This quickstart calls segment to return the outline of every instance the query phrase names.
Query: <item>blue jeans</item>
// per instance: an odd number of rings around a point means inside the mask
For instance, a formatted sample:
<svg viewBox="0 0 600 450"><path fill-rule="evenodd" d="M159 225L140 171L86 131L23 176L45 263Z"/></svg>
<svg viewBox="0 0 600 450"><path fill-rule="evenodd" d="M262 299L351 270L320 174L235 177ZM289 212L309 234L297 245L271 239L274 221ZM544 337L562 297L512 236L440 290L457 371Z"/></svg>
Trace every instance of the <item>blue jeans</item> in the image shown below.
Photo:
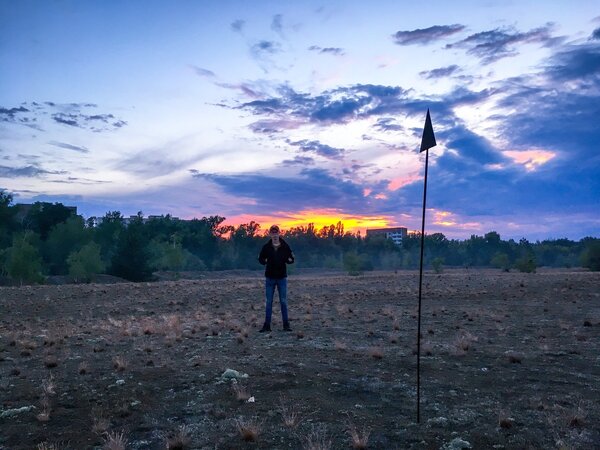
<svg viewBox="0 0 600 450"><path fill-rule="evenodd" d="M288 323L287 296L287 278L282 278L278 279L266 277L265 287L266 299L266 307L265 324L270 326L272 314L272 308L275 290L277 286L282 317L284 325Z"/></svg>

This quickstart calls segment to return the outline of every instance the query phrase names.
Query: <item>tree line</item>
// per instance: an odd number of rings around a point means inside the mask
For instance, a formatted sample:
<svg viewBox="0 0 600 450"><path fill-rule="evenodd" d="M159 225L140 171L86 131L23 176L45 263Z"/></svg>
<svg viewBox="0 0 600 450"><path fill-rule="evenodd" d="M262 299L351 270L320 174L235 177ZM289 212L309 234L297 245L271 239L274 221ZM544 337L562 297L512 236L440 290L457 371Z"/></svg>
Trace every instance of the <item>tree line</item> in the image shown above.
<svg viewBox="0 0 600 450"><path fill-rule="evenodd" d="M254 221L236 226L224 225L225 217L213 216L189 220L177 220L168 215L146 219L141 213L126 221L119 211L108 212L99 220L92 218L86 220L61 203L37 202L30 207L25 215L20 214L9 193L0 190L0 284L42 283L48 276L65 276L76 282L91 282L100 274L109 274L132 281L152 280L158 271L172 271L176 272L237 269L261 269L256 257L268 234ZM439 272L446 266L459 267L495 267L504 271L515 270L532 273L538 267L586 267L592 270L600 270L600 239L589 237L576 241L566 239L546 240L539 242L503 240L497 232L492 231L482 236L474 235L464 241L448 239L441 233L425 235L425 266ZM383 236L366 236L345 231L342 222L318 229L312 224L291 228L283 233L283 238L290 244L296 256L296 264L290 268L292 274L296 268L342 269L353 275L376 269L396 270L418 268L420 256L420 234L409 234L399 246Z"/></svg>

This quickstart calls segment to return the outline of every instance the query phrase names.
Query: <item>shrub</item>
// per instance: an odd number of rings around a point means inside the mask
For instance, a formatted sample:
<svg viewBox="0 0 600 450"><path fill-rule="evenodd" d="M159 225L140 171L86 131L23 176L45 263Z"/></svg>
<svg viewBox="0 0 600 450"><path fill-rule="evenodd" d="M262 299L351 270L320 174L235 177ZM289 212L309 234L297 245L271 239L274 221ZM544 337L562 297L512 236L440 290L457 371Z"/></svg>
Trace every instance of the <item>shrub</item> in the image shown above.
<svg viewBox="0 0 600 450"><path fill-rule="evenodd" d="M99 245L94 242L90 242L77 251L75 251L70 254L67 260L69 268L69 274L74 278L76 282L81 281L90 282L95 274L102 273L105 269L105 265L101 257L101 250Z"/></svg>
<svg viewBox="0 0 600 450"><path fill-rule="evenodd" d="M536 263L534 255L524 255L516 261L515 266L520 272L527 273L536 273Z"/></svg>
<svg viewBox="0 0 600 450"><path fill-rule="evenodd" d="M506 253L498 252L492 257L491 261L491 265L504 271L504 272L508 272L510 268L510 261L508 256Z"/></svg>
<svg viewBox="0 0 600 450"><path fill-rule="evenodd" d="M17 281L21 284L26 283L34 283L44 281L41 275L42 263L38 250L28 241L32 233L26 233L14 238L12 247L8 249L7 261L6 263L8 276Z"/></svg>
<svg viewBox="0 0 600 450"><path fill-rule="evenodd" d="M361 275L365 271L373 270L372 264L369 260L367 255L362 254L360 255L355 252L348 252L344 254L343 260L343 264L344 268L348 273L349 275L354 276Z"/></svg>
<svg viewBox="0 0 600 450"><path fill-rule="evenodd" d="M588 268L593 271L600 271L600 240L594 240L587 245L581 256L581 262L582 266Z"/></svg>
<svg viewBox="0 0 600 450"><path fill-rule="evenodd" d="M437 257L432 260L432 266L436 274L437 273L440 274L443 270L442 266L444 261L444 259L440 257Z"/></svg>

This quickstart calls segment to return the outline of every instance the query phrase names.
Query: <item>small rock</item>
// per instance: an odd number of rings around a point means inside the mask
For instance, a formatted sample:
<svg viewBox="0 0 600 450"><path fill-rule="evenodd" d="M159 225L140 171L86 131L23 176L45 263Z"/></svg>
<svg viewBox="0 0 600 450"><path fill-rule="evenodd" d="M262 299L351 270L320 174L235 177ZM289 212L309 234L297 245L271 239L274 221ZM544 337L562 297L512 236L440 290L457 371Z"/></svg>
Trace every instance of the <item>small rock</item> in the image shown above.
<svg viewBox="0 0 600 450"><path fill-rule="evenodd" d="M125 380L121 379L118 380L114 383L117 385L123 385L125 384Z"/></svg>
<svg viewBox="0 0 600 450"><path fill-rule="evenodd" d="M1 412L0 414L0 418L7 418L16 416L20 414L32 411L36 407L32 405L28 406L26 406L19 408L9 409Z"/></svg>
<svg viewBox="0 0 600 450"><path fill-rule="evenodd" d="M445 426L448 424L448 419L444 417L436 417L428 420L428 424L430 425L434 425Z"/></svg>
<svg viewBox="0 0 600 450"><path fill-rule="evenodd" d="M224 382L231 380L236 380L249 378L248 374L242 373L238 371L231 369L226 369L224 373L221 376L219 382L223 383Z"/></svg>
<svg viewBox="0 0 600 450"><path fill-rule="evenodd" d="M471 444L467 441L463 440L459 437L458 437L454 439L449 443L445 444L442 448L444 449L442 450L453 450L470 449L472 448Z"/></svg>

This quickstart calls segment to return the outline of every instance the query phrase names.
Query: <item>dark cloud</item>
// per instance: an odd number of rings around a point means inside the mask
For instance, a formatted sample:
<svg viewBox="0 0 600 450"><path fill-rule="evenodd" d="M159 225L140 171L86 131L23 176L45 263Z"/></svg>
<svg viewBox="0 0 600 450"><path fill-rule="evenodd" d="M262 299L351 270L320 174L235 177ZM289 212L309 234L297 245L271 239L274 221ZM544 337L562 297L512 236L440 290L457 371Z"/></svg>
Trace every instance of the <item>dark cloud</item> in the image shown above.
<svg viewBox="0 0 600 450"><path fill-rule="evenodd" d="M278 117L281 121L285 118L300 121L326 124L335 123L345 123L351 120L365 118L374 115L386 115L411 109L408 99L408 92L399 87L395 87L375 85L357 85L339 88L314 96L297 92L287 85L278 87L278 96L271 97L241 104L238 108L246 110L256 115L264 115Z"/></svg>
<svg viewBox="0 0 600 450"><path fill-rule="evenodd" d="M310 157L301 156L297 156L293 158L295 159L289 160L285 160L280 163L284 166L307 166L316 164L314 159Z"/></svg>
<svg viewBox="0 0 600 450"><path fill-rule="evenodd" d="M600 42L591 44L571 46L566 47L551 57L545 71L553 80L561 82L576 79L577 81L598 79L600 76Z"/></svg>
<svg viewBox="0 0 600 450"><path fill-rule="evenodd" d="M14 167L0 166L0 178L8 178L31 177L38 177L48 175L53 175L66 174L66 171L51 171L45 170L37 166L29 165L30 166L18 167Z"/></svg>
<svg viewBox="0 0 600 450"><path fill-rule="evenodd" d="M247 83L237 83L239 84L225 83L218 82L214 84L223 88L240 91L240 92L249 97L256 98L260 98L264 95L253 86Z"/></svg>
<svg viewBox="0 0 600 450"><path fill-rule="evenodd" d="M594 40L600 40L600 28L596 28L593 32L591 36L591 39Z"/></svg>
<svg viewBox="0 0 600 450"><path fill-rule="evenodd" d="M375 129L385 132L390 131L400 131L404 129L404 127L398 124L394 118L386 117L384 118L379 118L374 126ZM364 140L369 140L368 138Z"/></svg>
<svg viewBox="0 0 600 450"><path fill-rule="evenodd" d="M445 38L461 31L466 27L464 25L456 24L451 25L446 25L442 26L438 25L423 29L417 29L409 31L398 31L392 36L396 44L401 45L411 45L415 44L420 45L424 45Z"/></svg>
<svg viewBox="0 0 600 450"><path fill-rule="evenodd" d="M30 127L39 131L43 131L39 123L45 122L47 115L51 118L54 123L62 125L90 130L96 132L108 131L123 127L127 124L124 120L117 118L112 114L108 113L101 114L91 111L99 107L95 104L91 103L76 103L58 104L54 102L47 101L42 103L35 102L25 103L18 107L8 108L0 108L0 121L9 122Z"/></svg>
<svg viewBox="0 0 600 450"><path fill-rule="evenodd" d="M190 65L190 69L191 67L197 75L203 77L213 78L216 76L215 73L210 70L199 67L194 65Z"/></svg>
<svg viewBox="0 0 600 450"><path fill-rule="evenodd" d="M461 70L458 65L451 65L449 66L435 69L428 71L423 71L418 73L424 78L427 79L443 78L448 77L460 71Z"/></svg>
<svg viewBox="0 0 600 450"><path fill-rule="evenodd" d="M29 112L30 111L26 108L25 108L21 105L20 107L6 108L0 107L0 117L2 121L12 121L15 119L15 115L19 113Z"/></svg>
<svg viewBox="0 0 600 450"><path fill-rule="evenodd" d="M323 157L334 160L339 160L343 159L344 154L346 150L339 148L335 148L325 144L323 144L318 141L314 141L304 140L293 142L289 140L286 140L287 143L292 146L297 147L304 152L310 152Z"/></svg>
<svg viewBox="0 0 600 450"><path fill-rule="evenodd" d="M66 143L59 142L55 141L49 141L48 144L61 148L72 150L83 153L89 153L89 149L83 146L78 146Z"/></svg>
<svg viewBox="0 0 600 450"><path fill-rule="evenodd" d="M233 31L238 32L242 32L244 27L245 27L246 21L241 19L238 19L231 23L231 27Z"/></svg>
<svg viewBox="0 0 600 450"><path fill-rule="evenodd" d="M251 48L251 53L256 56L261 56L265 54L269 54L271 55L280 52L280 45L274 41L270 41L262 40L255 44Z"/></svg>
<svg viewBox="0 0 600 450"><path fill-rule="evenodd" d="M285 210L286 206L296 211L305 209L326 208L333 208L360 214L369 208L363 197L363 186L353 182L337 178L324 169L303 169L298 177L289 177L282 178L256 174L225 175L209 174L195 174L194 177L212 182L218 185L228 194L250 198L256 201L253 205L248 205L249 212L264 214L270 212Z"/></svg>
<svg viewBox="0 0 600 450"><path fill-rule="evenodd" d="M79 115L73 114L56 113L52 115L52 119L56 122L62 124L71 126L76 127L81 127L81 126L77 120Z"/></svg>
<svg viewBox="0 0 600 450"><path fill-rule="evenodd" d="M336 56L343 56L345 55L345 51L341 48L335 47L326 47L324 48L319 46L313 45L308 48L308 50L317 52L323 54L330 54Z"/></svg>
<svg viewBox="0 0 600 450"><path fill-rule="evenodd" d="M543 67L543 72L535 77L523 77L516 82L508 80L503 90L504 95L499 102L499 106L512 111L509 115L498 115L494 118L502 124L500 130L504 136L518 148L537 147L560 151L572 156L570 163L582 168L589 168L590 161L594 160L600 165L600 154L589 150L600 145L600 128L594 125L600 116L600 43L592 45L588 43L583 45L571 45L564 47L549 59Z"/></svg>
<svg viewBox="0 0 600 450"><path fill-rule="evenodd" d="M512 28L496 29L473 34L462 40L453 44L446 45L446 48L463 48L467 50L467 53L477 57L485 64L490 64L500 59L518 54L517 47L520 45L530 43L540 43L547 46L551 46L560 42L561 38L553 38L551 34L555 25L549 23L542 27L537 28L527 32L518 32Z"/></svg>
<svg viewBox="0 0 600 450"><path fill-rule="evenodd" d="M271 25L271 29L280 35L283 35L283 18L282 14L277 14L273 16L273 17Z"/></svg>

